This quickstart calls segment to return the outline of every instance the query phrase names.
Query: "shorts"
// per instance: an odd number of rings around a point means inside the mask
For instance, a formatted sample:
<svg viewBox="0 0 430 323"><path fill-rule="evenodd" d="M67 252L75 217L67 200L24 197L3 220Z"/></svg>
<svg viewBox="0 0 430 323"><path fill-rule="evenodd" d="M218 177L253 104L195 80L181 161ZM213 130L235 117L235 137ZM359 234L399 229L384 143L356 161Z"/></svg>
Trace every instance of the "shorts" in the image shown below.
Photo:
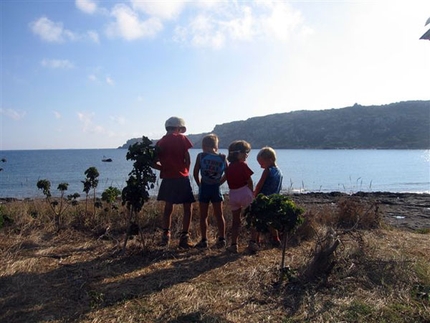
<svg viewBox="0 0 430 323"><path fill-rule="evenodd" d="M196 201L195 200L192 190L190 182L189 177L185 177L181 178L167 179L162 179L161 185L158 193L157 200L162 201L168 202L174 204L192 203Z"/></svg>
<svg viewBox="0 0 430 323"><path fill-rule="evenodd" d="M233 211L237 210L241 208L245 208L251 204L254 198L253 193L249 188L248 186L244 186L238 189L230 189L229 196L230 199L229 202L231 210Z"/></svg>
<svg viewBox="0 0 430 323"><path fill-rule="evenodd" d="M210 202L214 203L218 203L223 201L223 197L220 191L220 186L217 184L207 184L201 183L200 187L199 188L199 202L206 203L210 203Z"/></svg>

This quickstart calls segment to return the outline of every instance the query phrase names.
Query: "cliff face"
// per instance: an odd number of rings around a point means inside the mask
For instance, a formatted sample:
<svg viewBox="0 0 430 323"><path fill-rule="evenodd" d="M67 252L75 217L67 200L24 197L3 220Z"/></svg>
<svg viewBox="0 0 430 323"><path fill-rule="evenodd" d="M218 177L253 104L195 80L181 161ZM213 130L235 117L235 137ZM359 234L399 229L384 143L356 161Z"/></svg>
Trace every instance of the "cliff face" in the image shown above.
<svg viewBox="0 0 430 323"><path fill-rule="evenodd" d="M236 121L215 126L212 132L218 134L220 141L220 148L226 148L233 140L242 139L251 143L252 147L258 148L268 146L279 149L430 149L430 101L407 101L378 106L363 106L356 104L351 107L337 109L313 111L296 111L251 118L243 121ZM200 148L204 134L187 135L196 148ZM128 141L122 148L128 148L132 140L139 141L137 137Z"/></svg>

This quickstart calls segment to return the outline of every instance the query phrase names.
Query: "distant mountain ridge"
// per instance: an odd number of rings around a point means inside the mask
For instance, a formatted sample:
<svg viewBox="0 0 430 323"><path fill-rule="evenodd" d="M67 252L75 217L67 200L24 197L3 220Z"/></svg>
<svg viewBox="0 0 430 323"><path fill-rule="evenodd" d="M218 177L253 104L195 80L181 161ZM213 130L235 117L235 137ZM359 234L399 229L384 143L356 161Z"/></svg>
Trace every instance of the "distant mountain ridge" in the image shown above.
<svg viewBox="0 0 430 323"><path fill-rule="evenodd" d="M345 108L313 111L303 110L250 118L242 121L236 121L215 126L212 132L217 134L220 140L220 148L227 148L232 141L239 139L247 140L253 148L260 148L264 146L270 146L277 149L430 149L430 101L405 101L383 105L364 106L357 104ZM201 147L201 140L207 133L187 135L196 149ZM141 138L135 138L118 148L127 148L132 144L141 140Z"/></svg>

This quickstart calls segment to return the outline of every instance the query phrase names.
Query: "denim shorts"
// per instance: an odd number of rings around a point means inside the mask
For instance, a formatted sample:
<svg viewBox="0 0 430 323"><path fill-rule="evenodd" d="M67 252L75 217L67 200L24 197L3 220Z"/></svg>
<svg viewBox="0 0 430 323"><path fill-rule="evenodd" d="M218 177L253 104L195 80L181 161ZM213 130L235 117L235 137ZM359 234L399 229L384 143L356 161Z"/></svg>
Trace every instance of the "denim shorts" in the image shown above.
<svg viewBox="0 0 430 323"><path fill-rule="evenodd" d="M206 203L210 203L210 202L214 203L218 203L223 201L223 197L220 191L220 187L219 184L207 184L201 183L200 187L199 188L199 202Z"/></svg>
<svg viewBox="0 0 430 323"><path fill-rule="evenodd" d="M229 194L229 202L232 212L241 208L245 208L251 204L254 198L253 193L248 186L244 186L238 189L230 189Z"/></svg>
<svg viewBox="0 0 430 323"><path fill-rule="evenodd" d="M161 201L165 201L174 204L192 203L196 201L195 200L192 190L190 182L189 177L185 177L181 178L167 179L162 179L161 185L158 193L157 200Z"/></svg>

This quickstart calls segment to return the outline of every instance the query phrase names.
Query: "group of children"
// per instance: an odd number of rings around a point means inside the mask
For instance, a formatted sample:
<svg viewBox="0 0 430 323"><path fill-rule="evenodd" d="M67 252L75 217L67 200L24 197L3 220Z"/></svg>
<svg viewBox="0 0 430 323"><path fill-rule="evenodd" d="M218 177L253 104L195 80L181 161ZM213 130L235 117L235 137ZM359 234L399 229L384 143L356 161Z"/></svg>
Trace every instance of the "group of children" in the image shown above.
<svg viewBox="0 0 430 323"><path fill-rule="evenodd" d="M160 172L161 183L157 199L165 202L162 221L163 231L161 243L164 247L169 244L171 237L170 231L173 207L174 204L183 204L183 225L179 243L179 248L208 248L208 242L207 234L209 206L211 202L218 227L218 238L216 244L217 249L226 247L226 226L223 211L223 196L219 187L226 181L229 188L229 203L232 214L231 243L227 250L234 253L238 253L238 240L241 222L241 216L242 210L251 204L254 198L259 194L269 195L279 193L282 187L282 173L276 163L276 153L271 147L265 147L260 150L257 156L258 163L264 170L255 188L251 177L253 173L246 162L251 146L248 142L241 140L234 141L229 145L227 157L218 152L218 137L214 134L209 134L202 139L202 151L197 155L193 172L193 176L199 188L200 225L201 239L197 245L193 246L190 241L189 231L191 220L191 206L195 199L193 194L189 177L189 172L191 163L189 150L193 145L185 135L186 127L183 118L171 117L166 121L165 126L167 133L157 142L158 152L158 161L152 166ZM248 248L253 252L258 251L258 232L252 229ZM272 242L275 246L281 245L277 230L271 230Z"/></svg>

